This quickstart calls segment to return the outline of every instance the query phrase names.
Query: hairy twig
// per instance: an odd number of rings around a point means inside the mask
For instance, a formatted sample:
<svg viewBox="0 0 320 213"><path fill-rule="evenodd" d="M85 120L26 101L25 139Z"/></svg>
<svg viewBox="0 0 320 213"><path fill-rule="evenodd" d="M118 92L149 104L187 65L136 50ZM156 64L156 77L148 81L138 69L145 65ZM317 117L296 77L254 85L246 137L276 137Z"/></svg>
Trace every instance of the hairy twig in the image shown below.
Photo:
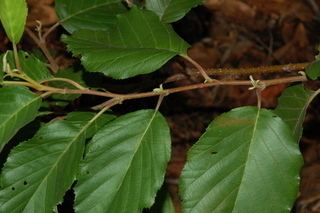
<svg viewBox="0 0 320 213"><path fill-rule="evenodd" d="M229 69L222 68L212 69L208 69L207 72L210 75L250 75L257 74L274 73L295 72L297 72L305 69L310 63L297 63L295 64L276 65L270 66L265 66L246 68L239 68Z"/></svg>

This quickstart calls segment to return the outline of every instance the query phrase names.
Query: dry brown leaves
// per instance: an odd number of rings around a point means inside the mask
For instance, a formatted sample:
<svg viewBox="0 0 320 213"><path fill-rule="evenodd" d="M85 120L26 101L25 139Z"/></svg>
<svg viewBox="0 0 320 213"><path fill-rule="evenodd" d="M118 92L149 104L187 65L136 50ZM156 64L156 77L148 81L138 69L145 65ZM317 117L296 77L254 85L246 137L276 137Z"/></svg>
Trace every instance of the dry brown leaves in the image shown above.
<svg viewBox="0 0 320 213"><path fill-rule="evenodd" d="M37 21L41 21L42 26L49 26L55 24L58 20L56 13L53 6L54 0L28 0L28 6L29 10L27 22L27 26L29 27L33 27L37 26Z"/></svg>

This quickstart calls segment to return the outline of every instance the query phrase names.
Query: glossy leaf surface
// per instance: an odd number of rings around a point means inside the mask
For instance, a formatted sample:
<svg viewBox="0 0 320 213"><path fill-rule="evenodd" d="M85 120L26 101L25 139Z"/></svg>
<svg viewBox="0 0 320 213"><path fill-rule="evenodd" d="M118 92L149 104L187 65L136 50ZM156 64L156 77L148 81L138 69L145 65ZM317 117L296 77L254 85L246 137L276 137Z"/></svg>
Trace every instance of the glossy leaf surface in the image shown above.
<svg viewBox="0 0 320 213"><path fill-rule="evenodd" d="M200 0L146 0L146 8L154 12L159 16L161 21L164 22L168 23L176 21L180 19L192 8L200 4L204 1Z"/></svg>
<svg viewBox="0 0 320 213"><path fill-rule="evenodd" d="M71 117L67 117L67 120L60 120L47 124L41 128L33 138L28 141L24 142L13 149L6 162L1 175L0 208L0 212L52 212L55 205L62 200L64 193L71 185L75 179L78 168L79 161L83 155L85 139L89 137L103 125L113 117L103 116L96 119L92 119L93 114L74 112Z"/></svg>
<svg viewBox="0 0 320 213"><path fill-rule="evenodd" d="M23 34L26 21L27 13L27 5L25 0L0 0L0 18L2 25L4 28L8 37L9 37L10 41L16 44L19 42Z"/></svg>
<svg viewBox="0 0 320 213"><path fill-rule="evenodd" d="M62 22L63 27L71 33L77 30L82 29L100 30L104 30L115 24L117 14L125 12L126 10L123 4L121 4L121 0L94 0L90 1L84 0L81 1L77 0L56 0L55 3L56 10L61 22Z"/></svg>
<svg viewBox="0 0 320 213"><path fill-rule="evenodd" d="M278 104L274 112L284 120L290 127L293 134L295 138L299 141L302 135L303 128L302 127L305 117L307 109L314 96L313 97L314 92L304 88L302 84L300 84L295 86L289 87L285 90L278 100Z"/></svg>
<svg viewBox="0 0 320 213"><path fill-rule="evenodd" d="M28 90L27 88L21 87L5 87L0 89L0 152L4 146L17 132L21 128L25 125L33 120L37 115L41 102L41 98Z"/></svg>
<svg viewBox="0 0 320 213"><path fill-rule="evenodd" d="M139 212L144 208L148 208L154 203L154 198L164 179L165 170L170 157L170 136L169 129L164 118L160 114L152 110L142 110L124 115L116 119L105 126L96 134L88 145L84 160L81 164L80 173L78 183L75 188L76 200L76 207L75 208L77 212L114 212L118 213L125 212Z"/></svg>
<svg viewBox="0 0 320 213"><path fill-rule="evenodd" d="M19 50L18 55L22 72L32 79L38 82L49 79L53 77L50 73L48 69L45 64L33 55ZM11 69L16 68L15 65L13 53L12 51L8 51L6 57L7 63L10 65ZM0 57L0 65L2 68L3 64L3 59L4 55L3 53Z"/></svg>
<svg viewBox="0 0 320 213"><path fill-rule="evenodd" d="M108 76L117 79L123 79L152 72L159 68L170 59L176 55L181 54L186 54L188 44L178 37L169 25L163 24L155 14L149 11L140 10L134 7L130 12L124 14L118 15L116 26L109 31L81 31L76 33L69 37L63 39L68 45L68 49L76 55L82 55L81 61L88 71L97 72L101 72Z"/></svg>
<svg viewBox="0 0 320 213"><path fill-rule="evenodd" d="M233 110L220 116L211 123L204 134L188 153L188 159L181 177L180 188L183 201L184 212L244 212L248 213L259 212L289 212L298 193L299 177L299 172L302 165L302 159L298 145L292 135L289 128L281 119L271 112L263 109L260 110L255 107L241 107Z"/></svg>

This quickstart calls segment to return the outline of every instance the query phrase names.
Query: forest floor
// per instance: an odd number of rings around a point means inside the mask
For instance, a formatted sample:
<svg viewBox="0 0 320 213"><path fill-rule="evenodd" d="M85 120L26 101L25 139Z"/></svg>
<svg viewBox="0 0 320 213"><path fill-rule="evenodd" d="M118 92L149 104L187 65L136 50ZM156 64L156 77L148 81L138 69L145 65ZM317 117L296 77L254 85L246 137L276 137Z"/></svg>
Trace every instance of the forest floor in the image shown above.
<svg viewBox="0 0 320 213"><path fill-rule="evenodd" d="M320 39L320 0L207 0L204 6L200 6L189 12L187 16L173 25L178 34L193 46L189 50L190 57L197 61L205 68L222 68L255 67L280 64L311 62L316 54ZM178 178L185 163L187 151L197 140L214 117L235 107L247 105L256 105L256 96L245 87L234 86L204 89L173 95L166 98L159 110L166 116L171 128L173 143L172 157L167 171L166 180L168 188L178 212L180 212L180 201L177 191ZM304 133L300 145L304 157L305 165L301 172L302 180L300 188L300 194L295 205L293 212L320 212L320 138L319 129L320 123L319 98L312 103L306 118ZM171 86L177 86L202 81L198 78L188 74L193 67L180 58L175 58L158 72L151 75L134 78L121 83L107 78L103 85L112 91L125 92L134 90L138 91L155 88L169 76L183 79L167 84ZM28 0L30 12L27 25L31 29L36 26L35 20L40 20L44 28L51 26L58 20L54 10L54 0ZM66 33L62 28L58 28L48 38L47 47L53 52L60 67L65 68L80 61L65 53L65 47L60 41L61 34ZM262 107L272 108L276 106L278 97L287 85L277 85L263 91ZM115 112L120 114L139 108L154 107L156 99L144 99L144 101L130 101L114 108ZM9 42L1 28L0 30L0 52L6 51L10 46ZM31 50L37 48L30 37L25 34L21 48ZM225 76L216 76L216 78L223 78L248 79L247 75L236 74ZM276 77L277 73L271 74L257 74L254 79ZM83 100L77 100L69 109L85 105ZM100 102L98 100L85 97L85 101ZM318 82L312 82L305 86L313 87ZM141 86L141 81L147 82ZM125 89L122 85L128 85Z"/></svg>

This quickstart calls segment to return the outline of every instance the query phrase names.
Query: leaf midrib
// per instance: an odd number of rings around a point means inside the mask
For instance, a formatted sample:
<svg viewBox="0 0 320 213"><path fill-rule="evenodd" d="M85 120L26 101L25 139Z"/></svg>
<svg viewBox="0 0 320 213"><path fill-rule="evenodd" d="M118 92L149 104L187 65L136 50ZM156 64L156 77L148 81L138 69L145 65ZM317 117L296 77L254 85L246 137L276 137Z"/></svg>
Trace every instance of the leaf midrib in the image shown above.
<svg viewBox="0 0 320 213"><path fill-rule="evenodd" d="M163 18L166 14L167 10L169 7L172 1L173 0L169 0L168 3L164 8L163 12L160 17L160 20L163 20Z"/></svg>
<svg viewBox="0 0 320 213"><path fill-rule="evenodd" d="M116 1L114 2L110 2L94 5L96 6L89 7L85 9L79 10L78 12L74 13L73 14L66 17L60 20L59 22L62 23L76 16L89 11L92 10L93 10L100 7L107 6L113 4L120 3Z"/></svg>
<svg viewBox="0 0 320 213"><path fill-rule="evenodd" d="M247 163L247 161L249 158L250 149L256 134L258 121L260 116L261 108L258 108L257 114L255 120L254 126L253 128L251 140L250 140L247 154L246 161ZM239 185L237 194L236 199L234 203L233 208L235 207L238 201L238 195L240 191L241 186L243 183L245 173L247 165L247 164L246 162L244 168L242 175L241 180Z"/></svg>
<svg viewBox="0 0 320 213"><path fill-rule="evenodd" d="M80 53L81 52L84 52L90 50L93 52L95 52L96 51L91 49L93 46L96 50L97 51L101 50L108 51L113 50L111 49L130 51L143 51L150 50L155 51L153 50L159 51L163 51L170 52L178 54L182 54L180 52L172 49L168 49L155 47L131 47L127 46L123 47L119 47L110 45L106 45L105 43L91 42L94 45L90 45L90 48L75 48L70 47L70 49L75 51L76 50L78 49ZM81 54L86 54L84 53L83 53ZM85 39L84 41L86 41Z"/></svg>
<svg viewBox="0 0 320 213"><path fill-rule="evenodd" d="M8 117L7 119L0 124L0 129L1 129L5 126L6 126L7 123L11 121L11 119L21 113L21 111L26 110L24 109L31 105L35 102L39 100L40 98L38 95L37 97L33 97L35 98L33 99L23 106L24 107L19 108L19 110L14 112L14 113L9 116ZM3 141L1 142L0 143L0 150L2 150L3 146L3 145L7 142Z"/></svg>
<svg viewBox="0 0 320 213"><path fill-rule="evenodd" d="M63 152L61 154L56 161L51 167L51 169L50 169L45 177L43 177L42 181L41 181L33 194L30 198L28 202L26 203L25 208L33 198L39 189L40 189L44 182L50 175L57 166L58 162L60 162L62 157L66 154L68 153L68 151L72 145L73 145L75 141L77 141L80 136L85 132L85 130L89 128L90 126L98 117L96 117L95 120L92 120L88 121L88 123L81 128L79 132L74 138L67 146Z"/></svg>
<svg viewBox="0 0 320 213"><path fill-rule="evenodd" d="M143 139L148 131L158 111L155 111L152 116L150 120L147 125L147 126L140 139L140 142L135 144L137 145L136 146L133 154L131 159L130 160L128 164L128 166L125 171L126 171L125 175L123 175L123 177L120 182L119 180L119 185L117 186L117 190L115 194L116 195L117 195L128 173L128 170L129 172L133 160L135 156L137 151L138 151L143 140ZM112 199L113 202L116 197L115 195Z"/></svg>

